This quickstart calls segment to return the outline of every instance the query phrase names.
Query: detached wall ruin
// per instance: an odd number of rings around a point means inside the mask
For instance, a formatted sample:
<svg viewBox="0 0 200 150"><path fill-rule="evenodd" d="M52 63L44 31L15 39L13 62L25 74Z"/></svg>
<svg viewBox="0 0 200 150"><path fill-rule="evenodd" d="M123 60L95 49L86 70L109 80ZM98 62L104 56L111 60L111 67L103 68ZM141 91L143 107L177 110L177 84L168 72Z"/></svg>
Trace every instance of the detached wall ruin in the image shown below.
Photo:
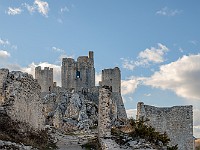
<svg viewBox="0 0 200 150"><path fill-rule="evenodd" d="M99 138L111 137L111 129L112 123L111 124L112 117L111 119L112 112L111 114L112 110L112 102L111 95L112 91L110 87L106 86L102 86L104 87L100 88L99 93L99 108L98 113L99 111L98 120L98 134Z"/></svg>
<svg viewBox="0 0 200 150"><path fill-rule="evenodd" d="M179 150L193 150L194 146L193 135L193 109L191 105L189 106L183 106L165 107L161 108L152 106L146 105L145 106L143 102L139 102L137 106L137 119L145 119L143 120L149 119L149 121L147 121L147 124L153 127L158 131L162 133L166 132L169 137L171 141L170 142L171 145L175 145L178 144L178 146Z"/></svg>
<svg viewBox="0 0 200 150"><path fill-rule="evenodd" d="M0 69L0 107L2 111L3 109L6 113L12 120L17 121L23 122L28 124L34 129L43 129L45 119L42 111L43 107L40 95L41 94L40 89L40 87L37 81L30 75L26 73L23 73L19 71L15 71L9 72L9 70L7 69Z"/></svg>

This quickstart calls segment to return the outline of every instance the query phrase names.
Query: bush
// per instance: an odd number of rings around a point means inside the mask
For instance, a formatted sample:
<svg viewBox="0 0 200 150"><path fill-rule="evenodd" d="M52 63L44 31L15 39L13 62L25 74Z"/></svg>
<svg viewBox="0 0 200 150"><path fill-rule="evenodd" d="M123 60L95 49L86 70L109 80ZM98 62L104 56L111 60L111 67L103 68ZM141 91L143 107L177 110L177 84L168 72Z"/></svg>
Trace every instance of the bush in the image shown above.
<svg viewBox="0 0 200 150"><path fill-rule="evenodd" d="M4 114L0 114L0 140L9 141L17 143L22 143L25 145L29 145L33 147L35 147L42 150L49 149L55 149L55 143L53 143L49 135L47 130L36 131L31 128L30 126L25 123L14 121L8 116Z"/></svg>
<svg viewBox="0 0 200 150"><path fill-rule="evenodd" d="M154 130L156 129L152 127L145 124L146 121L149 121L147 120L141 120L137 121L132 118L128 120L128 125L126 126L132 126L132 127L134 130L128 133L124 133L121 129L120 127L114 127L111 129L111 133L115 138L116 142L119 144L124 144L123 137L126 136L131 137L133 139L139 139L141 138L146 140L155 145L159 146L160 143L161 141L164 146L167 146L170 140L168 137L166 132L162 134ZM168 150L176 150L177 145L175 146L169 147L167 148L172 148ZM126 142L128 142L127 140Z"/></svg>

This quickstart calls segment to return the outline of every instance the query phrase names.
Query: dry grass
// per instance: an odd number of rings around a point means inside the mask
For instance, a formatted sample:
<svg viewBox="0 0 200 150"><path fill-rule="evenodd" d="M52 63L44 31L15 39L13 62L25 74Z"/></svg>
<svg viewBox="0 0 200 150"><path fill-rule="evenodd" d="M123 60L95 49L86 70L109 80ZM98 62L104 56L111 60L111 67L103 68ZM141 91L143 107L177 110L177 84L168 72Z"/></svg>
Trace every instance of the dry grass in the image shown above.
<svg viewBox="0 0 200 150"><path fill-rule="evenodd" d="M0 140L10 141L13 142L18 143L22 143L25 145L30 145L32 146L43 150L47 148L49 143L49 137L47 131L43 130L44 131L36 131L30 128L27 124L19 122L14 121L8 116L4 114L0 114Z"/></svg>
<svg viewBox="0 0 200 150"><path fill-rule="evenodd" d="M200 150L200 139L196 139L198 140L195 140L195 150Z"/></svg>

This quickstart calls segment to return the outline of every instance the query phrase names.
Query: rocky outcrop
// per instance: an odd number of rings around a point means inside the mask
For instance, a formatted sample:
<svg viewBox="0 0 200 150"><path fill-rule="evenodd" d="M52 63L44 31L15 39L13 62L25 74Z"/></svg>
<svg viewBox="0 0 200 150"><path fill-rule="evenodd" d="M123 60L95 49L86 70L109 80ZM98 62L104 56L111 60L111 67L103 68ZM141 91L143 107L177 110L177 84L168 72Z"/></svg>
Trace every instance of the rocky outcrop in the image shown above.
<svg viewBox="0 0 200 150"><path fill-rule="evenodd" d="M58 89L55 93L52 93L47 95L43 98L46 121L47 124L52 125L58 129L62 130L64 132L71 132L79 130L83 130L87 131L91 128L93 128L96 124L97 126L97 119L98 114L97 105L96 103L88 99L89 98L81 93L75 93L63 90L59 91Z"/></svg>

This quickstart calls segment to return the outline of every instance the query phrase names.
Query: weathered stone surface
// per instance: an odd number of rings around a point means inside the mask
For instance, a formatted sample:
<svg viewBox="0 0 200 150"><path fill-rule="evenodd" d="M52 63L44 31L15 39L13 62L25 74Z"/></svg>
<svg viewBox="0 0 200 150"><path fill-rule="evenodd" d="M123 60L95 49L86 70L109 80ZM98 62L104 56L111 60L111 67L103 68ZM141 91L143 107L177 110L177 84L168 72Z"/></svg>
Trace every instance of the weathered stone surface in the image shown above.
<svg viewBox="0 0 200 150"><path fill-rule="evenodd" d="M3 102L4 103L5 98L5 94L6 82L7 77L9 73L9 70L7 69L0 69L0 106Z"/></svg>
<svg viewBox="0 0 200 150"><path fill-rule="evenodd" d="M77 61L71 58L63 58L62 63L62 83L62 87L68 89L73 89L76 91L81 91L83 87L84 88L91 88L95 86L95 73L94 62L93 53L91 50L89 53L89 56L82 56L78 57Z"/></svg>
<svg viewBox="0 0 200 150"><path fill-rule="evenodd" d="M52 91L54 86L53 79L53 68L45 67L43 71L41 68L41 66L39 66L35 68L35 79L37 79L39 84L40 84L41 88L41 92L45 95L45 94L53 92Z"/></svg>
<svg viewBox="0 0 200 150"><path fill-rule="evenodd" d="M143 118L144 119L150 119L148 120L147 124L152 126L153 127L158 131L162 133L166 132L170 139L170 145L174 145L178 144L178 146L179 150L191 150L194 148L193 133L193 111L192 106L176 106L168 108L160 108L152 106L147 105L143 105L145 104L141 102L138 103L137 112L137 119Z"/></svg>
<svg viewBox="0 0 200 150"><path fill-rule="evenodd" d="M29 124L32 128L37 129L42 129L44 126L44 121L45 119L42 111L43 107L40 96L40 87L39 85L31 75L17 71L9 72L8 74L8 70L2 69L0 69L0 73L5 72L1 76L0 86L2 84L4 88L1 89L0 94L3 98L3 101L1 101L1 106L4 107L5 112L10 116L12 120L15 120Z"/></svg>
<svg viewBox="0 0 200 150"><path fill-rule="evenodd" d="M107 87L105 86L101 88L99 92L99 109L98 113L99 111L98 124L98 135L99 139L102 138L111 137L111 129L112 125L111 122L112 118L111 117L112 104L111 93L111 89L107 86Z"/></svg>
<svg viewBox="0 0 200 150"><path fill-rule="evenodd" d="M99 140L102 150L123 150L123 148L120 148L120 147L114 140L110 139L99 138Z"/></svg>
<svg viewBox="0 0 200 150"><path fill-rule="evenodd" d="M97 123L98 115L97 104L93 101L86 99L89 98L81 93L72 93L68 91L64 91L60 92L57 91L57 93L48 94L43 100L44 100L44 108L47 119L46 122L47 124L52 125L58 129L62 130L64 132L72 132L78 130L82 130L89 131L89 129L94 127Z"/></svg>
<svg viewBox="0 0 200 150"><path fill-rule="evenodd" d="M127 116L123 102L121 94L121 73L119 68L117 67L113 68L115 69L106 69L102 70L102 81L100 81L100 85L103 86L105 85L106 86L112 87L112 98L115 102L117 106L117 118L120 119L124 120L127 119Z"/></svg>

